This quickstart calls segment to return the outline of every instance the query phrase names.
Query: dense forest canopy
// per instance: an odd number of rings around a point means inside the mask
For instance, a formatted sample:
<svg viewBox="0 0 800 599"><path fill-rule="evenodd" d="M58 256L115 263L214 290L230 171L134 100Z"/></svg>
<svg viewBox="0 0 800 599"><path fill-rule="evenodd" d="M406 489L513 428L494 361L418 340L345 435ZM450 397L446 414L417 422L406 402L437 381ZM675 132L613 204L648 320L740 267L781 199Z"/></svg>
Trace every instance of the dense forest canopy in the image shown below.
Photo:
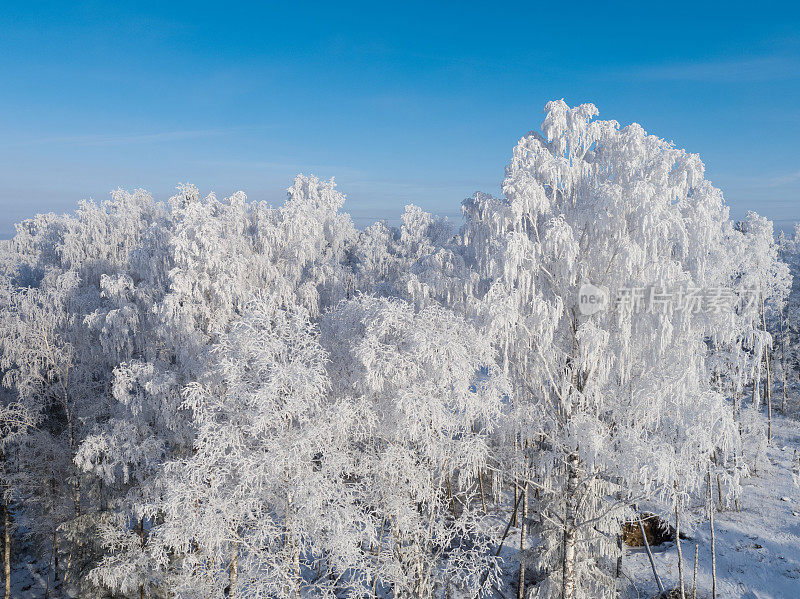
<svg viewBox="0 0 800 599"><path fill-rule="evenodd" d="M519 597L594 599L617 596L620 525L646 509L690 529L714 513L707 496L712 479L723 502L736 503L743 479L757 469L772 431L757 414L787 401L787 379L798 373L798 277L800 236L774 238L772 223L754 213L734 223L720 191L705 179L701 158L647 133L639 126L599 120L594 105L547 104L541 129L522 138L514 149L499 198L479 193L464 201L460 227L409 205L398 229L382 222L357 230L333 182L299 175L281 207L247 201L242 192L222 200L185 185L165 203L140 190L114 192L109 202L82 202L73 215L38 215L19 224L14 238L0 247L0 451L6 589L15 547L26 545L48 568L48 585L81 597L282 598L316 597L471 598L513 584ZM587 310L580 289L588 285L606 298L602 309ZM516 546L503 554L512 530Z"/></svg>

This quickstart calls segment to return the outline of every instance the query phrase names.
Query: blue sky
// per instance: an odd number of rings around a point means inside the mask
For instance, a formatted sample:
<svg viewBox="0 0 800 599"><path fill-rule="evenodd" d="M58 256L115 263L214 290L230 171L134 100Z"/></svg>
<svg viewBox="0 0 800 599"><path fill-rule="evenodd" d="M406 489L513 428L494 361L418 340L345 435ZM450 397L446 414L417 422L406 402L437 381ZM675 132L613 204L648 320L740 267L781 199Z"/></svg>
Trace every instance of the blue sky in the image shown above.
<svg viewBox="0 0 800 599"><path fill-rule="evenodd" d="M800 10L795 3L631 3L414 3L207 3L196 2L3 2L0 29L0 238L11 234L13 223L40 211L71 211L81 198L105 199L112 188L145 188L166 199L179 182L190 182L223 196L242 188L250 199L279 203L297 172L335 178L357 223L398 216L411 201L439 214L458 216L460 200L477 190L498 194L505 165L518 138L539 126L545 101L562 97L571 104L594 102L602 118L641 123L646 129L702 156L710 179L723 190L736 218L752 208L784 226L800 218Z"/></svg>

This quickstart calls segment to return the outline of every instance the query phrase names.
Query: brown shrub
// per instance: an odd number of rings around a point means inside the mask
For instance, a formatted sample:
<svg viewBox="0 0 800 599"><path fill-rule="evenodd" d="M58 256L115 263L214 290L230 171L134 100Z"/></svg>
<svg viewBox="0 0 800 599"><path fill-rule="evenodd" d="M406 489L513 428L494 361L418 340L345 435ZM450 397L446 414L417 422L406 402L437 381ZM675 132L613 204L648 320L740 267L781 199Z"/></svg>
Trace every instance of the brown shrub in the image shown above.
<svg viewBox="0 0 800 599"><path fill-rule="evenodd" d="M675 529L658 516L648 512L645 512L640 515L649 546L656 546L669 541L674 541L675 537ZM640 547L644 546L642 535L638 520L623 522L622 531L623 540L629 547Z"/></svg>

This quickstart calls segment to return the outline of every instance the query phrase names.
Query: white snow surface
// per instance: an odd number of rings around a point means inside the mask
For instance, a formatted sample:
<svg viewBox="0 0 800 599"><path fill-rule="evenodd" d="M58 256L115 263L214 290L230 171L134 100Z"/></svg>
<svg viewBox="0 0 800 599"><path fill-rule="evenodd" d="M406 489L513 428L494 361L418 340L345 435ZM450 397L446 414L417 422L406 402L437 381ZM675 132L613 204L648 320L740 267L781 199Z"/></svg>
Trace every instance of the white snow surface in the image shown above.
<svg viewBox="0 0 800 599"><path fill-rule="evenodd" d="M740 511L717 512L715 519L717 585L717 598L724 599L800 599L800 490L796 483L800 456L800 422L791 418L773 417L773 440L768 450L768 461L758 473L744 480ZM699 544L698 598L711 597L712 576L710 529L706 521L690 533L692 540L682 540L686 597L691 598L695 545ZM626 596L648 598L656 594L657 589L645 549L627 548L623 560L623 573L630 581ZM677 587L678 582L677 550L672 542L653 549L656 566L665 588Z"/></svg>

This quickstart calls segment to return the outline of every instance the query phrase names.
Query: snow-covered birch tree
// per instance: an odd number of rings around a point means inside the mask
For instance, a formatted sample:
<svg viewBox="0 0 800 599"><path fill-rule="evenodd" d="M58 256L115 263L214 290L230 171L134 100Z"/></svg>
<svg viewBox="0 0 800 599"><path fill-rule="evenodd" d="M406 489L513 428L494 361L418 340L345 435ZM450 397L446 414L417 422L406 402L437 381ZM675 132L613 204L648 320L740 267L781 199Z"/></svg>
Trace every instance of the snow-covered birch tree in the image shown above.
<svg viewBox="0 0 800 599"><path fill-rule="evenodd" d="M330 374L335 395L351 398L361 416L350 437L358 502L372 526L369 551L365 555L373 590L399 598L429 598L441 596L447 586L476 593L487 574L494 583L497 567L491 552L492 530L484 520L485 497L479 477L489 458L489 438L499 422L503 402L509 399L504 376L495 365L492 348L464 319L441 307L432 306L417 312L412 305L401 300L364 297L341 304L323 320L323 341L331 356Z"/></svg>
<svg viewBox="0 0 800 599"><path fill-rule="evenodd" d="M325 368L327 358L306 309L296 305L283 305L273 297L254 299L244 315L216 344L205 374L184 390L185 406L193 412L197 430L193 455L167 464L164 474L165 494L161 507L165 520L153 531L158 543L179 557L179 571L171 580L178 597L269 597L332 596L332 590L359 583L357 576L340 577L349 568L358 568L352 557L357 556L362 529L341 475L348 456L342 453L345 421L349 420L346 404L330 402L330 384Z"/></svg>
<svg viewBox="0 0 800 599"><path fill-rule="evenodd" d="M516 463L506 466L515 486L537 488L538 533L544 545L539 561L542 581L533 591L541 597L611 597L614 588L604 566L617 550L611 533L617 508L643 498L668 507L677 481L681 494L699 489L711 454L727 455L737 443L731 413L723 397L711 388L706 365L706 337L727 323L725 316L694 309L680 293L690 288L730 288L733 273L720 270L731 226L721 193L703 178L703 165L697 157L647 133L636 123L622 128L615 122L594 120L598 110L590 104L571 108L562 101L548 103L541 133L530 133L518 143L506 172L503 200L479 194L463 204L467 220L462 236L480 279L475 288L483 304L478 316L497 348L511 380L515 405L511 435ZM605 310L582 311L581 294L606 300ZM667 293L684 305L668 305Z"/></svg>

